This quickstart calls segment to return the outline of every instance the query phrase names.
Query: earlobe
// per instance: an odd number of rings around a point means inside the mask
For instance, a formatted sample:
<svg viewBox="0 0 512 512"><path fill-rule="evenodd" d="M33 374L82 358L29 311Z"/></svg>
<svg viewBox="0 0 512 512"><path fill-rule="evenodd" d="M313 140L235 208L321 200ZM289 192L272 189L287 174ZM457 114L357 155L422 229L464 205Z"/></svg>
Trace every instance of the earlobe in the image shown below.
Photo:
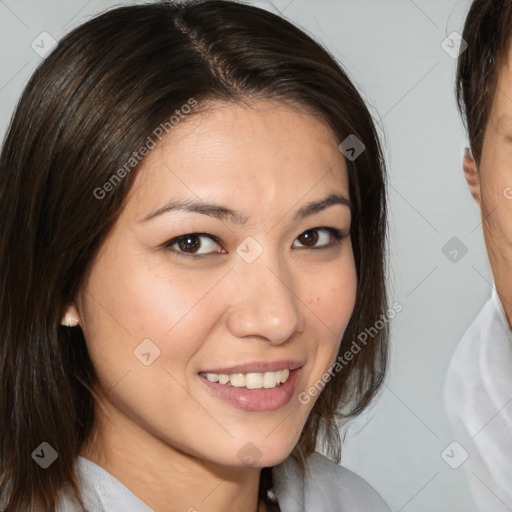
<svg viewBox="0 0 512 512"><path fill-rule="evenodd" d="M465 177L471 194L478 206L480 207L481 194L480 193L480 185L478 172L475 161L471 153L470 149L466 147L464 151L463 162L463 168Z"/></svg>
<svg viewBox="0 0 512 512"><path fill-rule="evenodd" d="M66 308L63 314L61 321L61 325L69 327L74 327L80 324L80 316L75 304L69 304Z"/></svg>

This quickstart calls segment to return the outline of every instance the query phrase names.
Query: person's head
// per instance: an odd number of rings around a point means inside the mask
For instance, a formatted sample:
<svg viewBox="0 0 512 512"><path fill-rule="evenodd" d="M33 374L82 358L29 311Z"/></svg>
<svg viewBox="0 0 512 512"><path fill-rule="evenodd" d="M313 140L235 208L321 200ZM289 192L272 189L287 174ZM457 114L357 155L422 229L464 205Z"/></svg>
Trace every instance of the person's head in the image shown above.
<svg viewBox="0 0 512 512"><path fill-rule="evenodd" d="M512 3L505 0L473 0L465 22L462 36L469 46L459 57L456 82L458 104L467 128L471 151L465 152L463 168L472 195L480 207L484 236L495 283L509 320L512 321L512 281L509 276L512 269L512 179L510 162L512 155L512 56L510 49L512 30Z"/></svg>
<svg viewBox="0 0 512 512"><path fill-rule="evenodd" d="M167 2L118 8L98 16L67 35L34 73L15 112L0 158L0 322L2 391L0 401L1 493L11 492L10 506L18 507L33 498L48 508L63 482L75 483L71 466L85 447L108 451L114 429L121 444L130 438L139 454L167 453L199 460L210 467L272 467L291 455L303 465L324 432L327 448L339 462L338 424L360 412L372 401L384 377L387 357L385 270L386 208L385 169L378 136L369 111L348 77L326 50L286 20L259 8L218 0L172 4ZM242 382L208 384L204 372L217 381L232 367L255 362L279 363L275 369L302 366L290 374L285 402L282 393L262 390L239 393L236 405L216 393L232 394L236 385L275 387L275 375L241 377ZM44 470L30 456L43 441L52 446L59 458ZM353 141L359 154L337 148L345 140Z"/></svg>

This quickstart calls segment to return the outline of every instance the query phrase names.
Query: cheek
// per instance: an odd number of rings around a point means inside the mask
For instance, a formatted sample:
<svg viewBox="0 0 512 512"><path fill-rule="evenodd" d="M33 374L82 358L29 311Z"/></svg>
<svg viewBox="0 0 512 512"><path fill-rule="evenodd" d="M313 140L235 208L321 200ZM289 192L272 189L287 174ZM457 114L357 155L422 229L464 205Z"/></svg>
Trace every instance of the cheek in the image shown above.
<svg viewBox="0 0 512 512"><path fill-rule="evenodd" d="M197 403L191 399L188 390L189 377L186 372L190 361L206 339L207 315L202 299L213 284L206 281L205 286L190 286L187 279L175 273L174 279L157 272L146 274L139 270L139 273L124 271L105 273L99 272L90 283L84 302L84 316L87 320L87 328L84 332L90 357L98 377L98 385L105 398L147 430L159 435L172 434L175 430L168 425L180 425L176 418L176 411L180 410L180 417L194 418L202 413ZM200 317L205 321L196 321Z"/></svg>
<svg viewBox="0 0 512 512"><path fill-rule="evenodd" d="M110 260L109 265L98 266L88 285L85 297L84 315L87 321L87 330L93 339L101 333L115 332L123 339L129 338L134 347L144 339L150 337L160 340L165 340L184 322L188 321L191 315L214 284L214 276L206 274L199 276L195 274L192 280L190 272L179 270L164 261L150 267L147 262L151 257L143 257L132 260Z"/></svg>
<svg viewBox="0 0 512 512"><path fill-rule="evenodd" d="M308 299L306 303L309 309L313 314L311 321L315 323L321 322L332 335L341 337L351 316L355 305L357 286L357 276L353 256L351 255L337 265L331 265L328 271L315 273L315 278L310 281L307 288L304 292Z"/></svg>
<svg viewBox="0 0 512 512"><path fill-rule="evenodd" d="M482 155L482 159L480 177L482 217L483 221L482 225L486 239L492 250L497 250L500 245L500 251L508 246L512 248L512 172L510 168L508 156L498 150L491 156Z"/></svg>
<svg viewBox="0 0 512 512"><path fill-rule="evenodd" d="M180 383L184 383L187 363L200 348L208 325L208 313L203 304L208 301L207 294L214 284L213 277L190 279L189 275L175 270L171 277L170 266L147 268L147 264L116 261L111 260L108 266L99 264L91 275L83 300L84 335L86 339L88 351L102 389L106 392L114 388L119 391L136 383L135 388L129 392L135 403L142 403L143 393L154 395L153 390L169 389L168 395L180 399Z"/></svg>
<svg viewBox="0 0 512 512"><path fill-rule="evenodd" d="M310 325L310 332L307 339L316 340L314 344L315 352L313 369L310 375L310 385L319 378L335 363L342 337L350 319L355 305L357 286L357 276L353 258L347 258L344 263L326 274L318 274L308 290L307 313Z"/></svg>

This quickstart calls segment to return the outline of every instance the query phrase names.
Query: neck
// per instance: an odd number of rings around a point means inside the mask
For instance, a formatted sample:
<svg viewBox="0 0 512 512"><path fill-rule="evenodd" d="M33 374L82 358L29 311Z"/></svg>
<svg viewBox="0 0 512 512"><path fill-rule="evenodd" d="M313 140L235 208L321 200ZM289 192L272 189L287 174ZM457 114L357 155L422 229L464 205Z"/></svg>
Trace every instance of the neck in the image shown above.
<svg viewBox="0 0 512 512"><path fill-rule="evenodd" d="M258 503L258 496L261 468L253 467L232 467L220 466L183 452L153 436L115 409L109 407L109 421L102 420L103 414L96 415L96 427L90 440L79 454L99 465L118 480L155 512L161 512L172 510L193 511L206 509L210 512L223 512L227 510L236 510L242 512L267 512L263 503Z"/></svg>

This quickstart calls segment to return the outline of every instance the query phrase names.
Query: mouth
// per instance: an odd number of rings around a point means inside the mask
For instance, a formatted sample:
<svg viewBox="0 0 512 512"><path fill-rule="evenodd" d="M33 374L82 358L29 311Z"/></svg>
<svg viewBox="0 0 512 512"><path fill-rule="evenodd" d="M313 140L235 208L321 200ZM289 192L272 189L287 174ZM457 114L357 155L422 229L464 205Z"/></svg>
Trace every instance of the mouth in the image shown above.
<svg viewBox="0 0 512 512"><path fill-rule="evenodd" d="M207 379L210 383L216 383L224 386L251 389L271 389L282 386L289 378L291 372L303 366L303 363L298 361L277 361L275 362L261 362L249 363L235 367L204 371L199 372L200 376Z"/></svg>
<svg viewBox="0 0 512 512"><path fill-rule="evenodd" d="M283 384L288 380L290 374L290 370L286 368L277 372L254 373L249 373L245 374L241 373L226 374L204 373L200 373L200 376L204 377L213 383L218 383L223 385L237 387L239 388L244 387L248 389L269 389L281 386Z"/></svg>
<svg viewBox="0 0 512 512"><path fill-rule="evenodd" d="M223 373L217 374L210 372L200 372L199 377L205 388L211 395L237 408L247 412L267 412L277 410L287 405L292 399L297 388L302 370L302 365L291 370L286 367L280 370L266 372L230 373Z"/></svg>

